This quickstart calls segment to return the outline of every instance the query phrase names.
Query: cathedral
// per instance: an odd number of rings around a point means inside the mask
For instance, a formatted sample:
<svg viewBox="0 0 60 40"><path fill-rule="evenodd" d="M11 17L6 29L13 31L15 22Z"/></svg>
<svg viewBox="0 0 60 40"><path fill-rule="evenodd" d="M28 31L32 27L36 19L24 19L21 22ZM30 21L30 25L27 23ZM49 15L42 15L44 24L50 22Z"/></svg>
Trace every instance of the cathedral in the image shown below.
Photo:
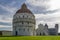
<svg viewBox="0 0 60 40"><path fill-rule="evenodd" d="M48 28L48 25L47 24L43 25L44 24L39 24L37 30L36 31L36 35L39 36L43 35L41 36L46 35L58 35L58 29L59 25L57 24L55 24L55 28Z"/></svg>
<svg viewBox="0 0 60 40"><path fill-rule="evenodd" d="M53 28L49 29L48 30L48 25L47 24L43 25L44 24L39 24L37 29L35 29L35 27L36 23L34 14L29 10L25 3L23 3L21 7L15 14L13 17L13 35L18 36L33 36L37 35L35 36L44 35L58 35L58 24L55 25L55 28L51 29Z"/></svg>
<svg viewBox="0 0 60 40"><path fill-rule="evenodd" d="M48 35L48 25L47 24L43 25L44 24L39 24L37 29L36 30L36 34L37 36L42 35Z"/></svg>

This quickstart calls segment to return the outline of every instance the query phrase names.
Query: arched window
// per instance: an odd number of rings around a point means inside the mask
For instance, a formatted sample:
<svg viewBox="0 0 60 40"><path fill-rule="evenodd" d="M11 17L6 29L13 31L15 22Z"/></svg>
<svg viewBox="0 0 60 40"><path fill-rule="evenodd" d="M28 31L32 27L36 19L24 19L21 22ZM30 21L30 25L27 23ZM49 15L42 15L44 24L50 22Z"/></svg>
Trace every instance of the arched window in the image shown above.
<svg viewBox="0 0 60 40"><path fill-rule="evenodd" d="M29 32L29 27L28 30Z"/></svg>
<svg viewBox="0 0 60 40"><path fill-rule="evenodd" d="M23 17L24 19L24 14Z"/></svg>
<svg viewBox="0 0 60 40"><path fill-rule="evenodd" d="M25 31L25 28L22 30Z"/></svg>
<svg viewBox="0 0 60 40"><path fill-rule="evenodd" d="M28 24L30 23L28 22L27 22Z"/></svg>
<svg viewBox="0 0 60 40"><path fill-rule="evenodd" d="M41 36L41 33L40 34Z"/></svg>
<svg viewBox="0 0 60 40"><path fill-rule="evenodd" d="M27 17L28 19L28 16Z"/></svg>
<svg viewBox="0 0 60 40"><path fill-rule="evenodd" d="M20 28L19 31L21 30Z"/></svg>
<svg viewBox="0 0 60 40"><path fill-rule="evenodd" d="M22 23L23 25L23 22Z"/></svg>
<svg viewBox="0 0 60 40"><path fill-rule="evenodd" d="M20 16L19 17L20 19Z"/></svg>

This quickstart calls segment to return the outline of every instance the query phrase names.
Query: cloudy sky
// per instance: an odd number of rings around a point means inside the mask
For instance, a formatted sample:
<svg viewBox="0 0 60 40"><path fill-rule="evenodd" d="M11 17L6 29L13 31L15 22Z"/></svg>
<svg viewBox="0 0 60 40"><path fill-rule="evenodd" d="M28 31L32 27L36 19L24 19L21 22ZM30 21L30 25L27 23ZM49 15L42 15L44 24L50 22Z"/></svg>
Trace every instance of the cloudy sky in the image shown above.
<svg viewBox="0 0 60 40"><path fill-rule="evenodd" d="M54 24L58 23L59 25L59 30L60 28L60 0L0 0L0 30L12 30L12 23L13 15L15 14L18 9L20 9L22 4L25 3L26 3L26 4L31 11L32 11L36 18L36 27L39 27L37 25L41 23L43 24L47 23L49 26L49 28L54 28L55 25ZM60 33L60 30L59 31Z"/></svg>

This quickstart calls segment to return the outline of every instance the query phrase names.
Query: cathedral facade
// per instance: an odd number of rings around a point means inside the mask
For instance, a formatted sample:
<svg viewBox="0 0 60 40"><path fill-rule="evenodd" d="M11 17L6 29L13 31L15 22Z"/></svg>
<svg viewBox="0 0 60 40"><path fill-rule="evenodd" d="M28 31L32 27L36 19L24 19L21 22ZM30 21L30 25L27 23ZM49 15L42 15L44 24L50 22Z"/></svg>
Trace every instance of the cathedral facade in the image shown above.
<svg viewBox="0 0 60 40"><path fill-rule="evenodd" d="M36 35L38 36L42 36L40 35L44 36L42 35L48 35L48 25L46 23L45 26L43 24L39 24L37 30L36 31Z"/></svg>
<svg viewBox="0 0 60 40"><path fill-rule="evenodd" d="M43 25L44 24L39 24L37 30L36 31L36 35L39 36L50 35L58 35L58 29L59 25L57 24L55 24L55 28L48 28L48 25L47 24Z"/></svg>
<svg viewBox="0 0 60 40"><path fill-rule="evenodd" d="M28 9L25 3L20 7L22 8L18 10L13 17L13 35L17 35L26 36L31 36L35 35L35 17L32 12Z"/></svg>

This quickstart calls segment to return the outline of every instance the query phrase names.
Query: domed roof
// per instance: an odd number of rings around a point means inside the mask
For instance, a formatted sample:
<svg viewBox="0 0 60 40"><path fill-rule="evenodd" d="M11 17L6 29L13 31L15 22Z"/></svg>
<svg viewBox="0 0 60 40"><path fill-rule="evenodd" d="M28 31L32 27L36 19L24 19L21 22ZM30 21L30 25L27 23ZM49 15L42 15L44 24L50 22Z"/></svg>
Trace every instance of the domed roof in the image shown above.
<svg viewBox="0 0 60 40"><path fill-rule="evenodd" d="M25 3L21 6L21 10L20 8L16 13L32 13L27 7Z"/></svg>

